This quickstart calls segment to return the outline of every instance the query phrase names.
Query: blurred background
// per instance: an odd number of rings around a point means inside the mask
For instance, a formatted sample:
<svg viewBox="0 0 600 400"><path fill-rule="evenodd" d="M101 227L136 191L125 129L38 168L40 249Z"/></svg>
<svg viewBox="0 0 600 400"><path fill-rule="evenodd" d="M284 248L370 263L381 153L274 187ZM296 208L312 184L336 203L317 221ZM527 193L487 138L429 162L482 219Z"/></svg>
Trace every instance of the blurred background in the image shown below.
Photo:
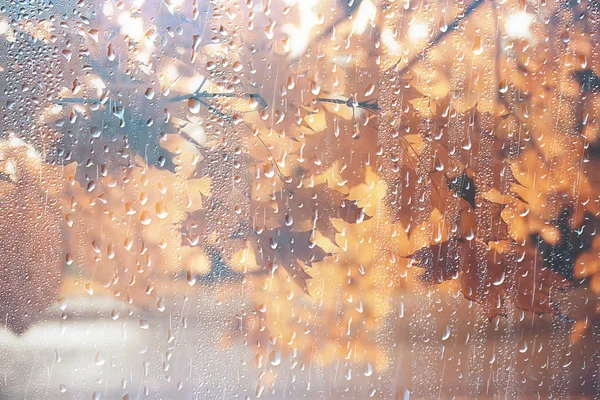
<svg viewBox="0 0 600 400"><path fill-rule="evenodd" d="M401 0L247 0L34 0L0 4L0 298L0 399L301 399L600 399L600 240L596 234L600 219L600 115L600 6L594 1L483 0L446 2Z"/></svg>

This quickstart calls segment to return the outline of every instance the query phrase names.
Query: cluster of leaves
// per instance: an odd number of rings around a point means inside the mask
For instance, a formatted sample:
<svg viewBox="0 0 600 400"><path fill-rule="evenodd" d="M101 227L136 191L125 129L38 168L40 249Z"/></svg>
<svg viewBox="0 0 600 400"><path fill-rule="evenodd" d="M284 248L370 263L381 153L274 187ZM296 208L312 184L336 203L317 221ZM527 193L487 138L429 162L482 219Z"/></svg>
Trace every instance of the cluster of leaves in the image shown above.
<svg viewBox="0 0 600 400"><path fill-rule="evenodd" d="M587 166L595 158L587 148L596 141L595 116L590 104L596 93L593 46L598 17L586 4L567 7L560 3L545 4L538 14L526 14L527 8L515 2L502 5L476 1L462 14L475 13L468 30L458 30L447 36L443 28L432 40L436 45L419 54L420 63L402 59L384 66L380 88L382 92L379 104L384 111L380 123L380 133L386 140L384 147L390 151L382 159L381 171L389 183L388 198L396 220L414 236L412 260L425 269L423 279L434 282L460 278L462 292L467 298L482 304L489 319L504 313L507 298L517 307L537 313L559 312L552 295L566 288L589 284L596 293L594 279L581 281L590 259L597 259L598 253L594 249L599 193ZM502 16L512 12L531 19L525 30L510 33L510 21L501 27ZM421 9L435 21L440 11ZM390 5L388 13L401 12L400 5ZM461 54L458 62L451 54ZM555 21L549 25L543 22L549 19ZM469 64L473 71L464 70ZM396 85L383 84L395 81Z"/></svg>
<svg viewBox="0 0 600 400"><path fill-rule="evenodd" d="M239 5L216 1L209 4L178 5L165 9L163 24L146 26L144 16L155 11L151 5L132 5L128 11L105 3L92 20L78 21L58 16L53 9L3 10L9 18L5 44L13 57L5 67L7 87L7 111L20 110L39 120L6 122L9 129L26 124L25 139L37 147L46 170L61 169L63 182L52 198L61 204L62 219L55 240L62 238L62 249L39 250L64 253L50 268L37 264L31 268L72 270L87 291L107 290L137 306L161 301L162 295L153 282L160 276L185 276L192 285L198 277L220 279L239 275L230 269L249 247L257 275L273 273L280 268L306 292L307 267L329 255L315 240L318 233L334 242L337 230L330 221L338 219L354 224L368 218L355 202L325 182L314 184L315 175L328 169L340 158L315 146L306 147L304 132L319 133L315 126L325 113L316 91L300 105L286 100L298 98L308 89L287 79L288 95L267 103L259 93L253 94L259 80L269 76L256 77L250 59L257 52L250 37L242 41L239 17L248 11ZM48 74L59 65L61 72L52 76L58 82L46 91L34 88L35 102L28 93L16 93L16 86L29 82L30 71L47 60L16 56L28 48L36 48L40 54L60 54L61 58L49 57ZM43 180L38 185L41 192L58 183ZM199 29L196 20L208 34L190 35ZM295 153L292 161L285 161L287 150ZM33 24L21 20L36 14ZM346 167L346 174L353 176L357 170ZM181 20L190 11L194 21ZM277 59L284 65L288 59L282 54ZM277 133L272 129L277 123L282 127ZM7 258L2 265L12 264L14 260ZM283 153L283 159L274 158L277 152ZM44 87L51 81L43 81L37 86ZM79 7L65 3L61 8ZM100 32L113 32L108 38ZM339 108L334 102L326 107ZM68 167L51 165L69 163Z"/></svg>

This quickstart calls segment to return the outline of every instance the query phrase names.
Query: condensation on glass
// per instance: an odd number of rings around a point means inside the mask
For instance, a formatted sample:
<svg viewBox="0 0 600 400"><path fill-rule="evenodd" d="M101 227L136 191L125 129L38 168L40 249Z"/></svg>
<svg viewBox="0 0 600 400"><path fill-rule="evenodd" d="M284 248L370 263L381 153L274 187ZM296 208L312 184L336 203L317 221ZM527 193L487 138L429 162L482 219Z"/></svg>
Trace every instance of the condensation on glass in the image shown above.
<svg viewBox="0 0 600 400"><path fill-rule="evenodd" d="M600 4L589 0L126 0L8 0L0 3L0 315L0 399L470 399L600 399L600 178Z"/></svg>

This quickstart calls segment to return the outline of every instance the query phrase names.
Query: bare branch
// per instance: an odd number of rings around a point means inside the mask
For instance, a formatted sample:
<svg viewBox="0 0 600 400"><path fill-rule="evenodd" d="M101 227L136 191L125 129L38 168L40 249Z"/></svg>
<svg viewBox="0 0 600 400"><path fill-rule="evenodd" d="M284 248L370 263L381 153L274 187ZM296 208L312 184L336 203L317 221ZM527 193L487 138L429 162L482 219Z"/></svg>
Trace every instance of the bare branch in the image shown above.
<svg viewBox="0 0 600 400"><path fill-rule="evenodd" d="M466 8L464 12L455 18L445 31L439 33L417 54L398 72L401 75L407 72L412 66L425 57L429 50L457 28L463 20L464 20L481 5L485 3L485 0L475 0L470 6ZM394 65L395 68L399 65L402 59L400 58Z"/></svg>

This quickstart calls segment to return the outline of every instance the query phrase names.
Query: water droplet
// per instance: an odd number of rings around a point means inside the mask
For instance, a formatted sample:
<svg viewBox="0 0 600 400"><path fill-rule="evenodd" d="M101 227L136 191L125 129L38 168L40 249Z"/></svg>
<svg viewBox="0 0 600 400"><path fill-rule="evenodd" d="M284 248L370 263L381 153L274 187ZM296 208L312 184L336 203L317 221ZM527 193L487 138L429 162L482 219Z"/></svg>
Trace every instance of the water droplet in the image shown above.
<svg viewBox="0 0 600 400"><path fill-rule="evenodd" d="M186 279L187 283L191 286L194 286L196 282L196 277L194 273L189 269L186 272Z"/></svg>
<svg viewBox="0 0 600 400"><path fill-rule="evenodd" d="M507 79L503 79L499 82L498 87L499 92L503 94L507 92L508 90L508 83Z"/></svg>
<svg viewBox="0 0 600 400"><path fill-rule="evenodd" d="M95 359L95 363L97 366L101 366L105 364L105 359L103 355L99 352L96 355Z"/></svg>
<svg viewBox="0 0 600 400"><path fill-rule="evenodd" d="M448 26L444 17L441 17L438 23L439 30L442 32L446 32L448 30Z"/></svg>
<svg viewBox="0 0 600 400"><path fill-rule="evenodd" d="M107 53L107 57L109 61L114 61L116 58L116 53L111 43L108 46Z"/></svg>
<svg viewBox="0 0 600 400"><path fill-rule="evenodd" d="M475 36L474 41L472 46L472 50L475 55L481 55L483 52L483 45L482 38L480 35L476 35L478 36Z"/></svg>
<svg viewBox="0 0 600 400"><path fill-rule="evenodd" d="M188 99L188 108L191 113L196 114L200 112L201 107L202 103L198 100L192 97Z"/></svg>
<svg viewBox="0 0 600 400"><path fill-rule="evenodd" d="M279 350L274 350L270 352L269 357L269 362L272 364L270 365L276 366L280 365L281 361L281 354Z"/></svg>
<svg viewBox="0 0 600 400"><path fill-rule="evenodd" d="M150 88L147 88L144 94L145 96L148 100L152 100L154 97L156 92L155 91L152 87L148 87Z"/></svg>
<svg viewBox="0 0 600 400"><path fill-rule="evenodd" d="M156 304L157 309L161 312L164 312L166 307L165 306L165 301L163 297L159 297Z"/></svg>
<svg viewBox="0 0 600 400"><path fill-rule="evenodd" d="M140 213L140 222L144 225L149 225L152 221L150 213L147 211L145 210Z"/></svg>
<svg viewBox="0 0 600 400"><path fill-rule="evenodd" d="M155 210L156 214L159 219L164 219L168 217L169 213L167 208L164 202L157 202L155 206Z"/></svg>

